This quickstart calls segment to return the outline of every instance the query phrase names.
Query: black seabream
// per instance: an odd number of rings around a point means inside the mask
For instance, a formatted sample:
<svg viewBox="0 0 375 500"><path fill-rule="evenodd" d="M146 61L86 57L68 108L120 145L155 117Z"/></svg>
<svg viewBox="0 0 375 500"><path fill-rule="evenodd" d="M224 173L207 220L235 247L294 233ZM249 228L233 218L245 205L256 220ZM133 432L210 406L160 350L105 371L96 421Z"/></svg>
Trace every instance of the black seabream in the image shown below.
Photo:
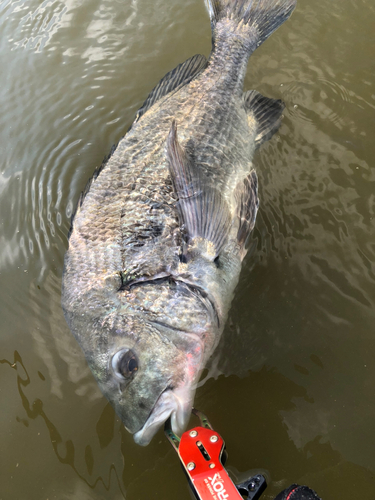
<svg viewBox="0 0 375 500"><path fill-rule="evenodd" d="M249 55L289 17L295 6L295 0L206 0L211 20L213 45L209 59L197 54L174 69L159 82L137 114L134 123L106 163L97 170L78 203L65 260L62 303L66 320L84 352L89 365L100 387L137 443L146 445L169 416L175 433L183 431L190 415L196 386L201 370L217 345L225 323L246 250L246 242L255 222L258 207L257 178L252 162L253 152L278 129L284 105L281 101L264 97L254 90L242 91Z"/></svg>

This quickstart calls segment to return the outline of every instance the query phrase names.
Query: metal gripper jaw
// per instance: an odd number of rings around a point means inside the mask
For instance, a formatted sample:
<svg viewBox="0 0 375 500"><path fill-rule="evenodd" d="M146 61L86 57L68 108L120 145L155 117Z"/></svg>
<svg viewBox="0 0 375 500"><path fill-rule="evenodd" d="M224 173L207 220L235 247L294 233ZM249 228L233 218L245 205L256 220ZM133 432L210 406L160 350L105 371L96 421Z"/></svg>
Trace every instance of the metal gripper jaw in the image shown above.
<svg viewBox="0 0 375 500"><path fill-rule="evenodd" d="M259 474L238 485L234 484L224 467L227 456L223 439L212 427L206 416L194 408L192 413L199 418L201 425L185 432L180 439L172 430L170 420L165 423L165 434L178 454L195 496L200 500L258 500L266 487L265 477Z"/></svg>

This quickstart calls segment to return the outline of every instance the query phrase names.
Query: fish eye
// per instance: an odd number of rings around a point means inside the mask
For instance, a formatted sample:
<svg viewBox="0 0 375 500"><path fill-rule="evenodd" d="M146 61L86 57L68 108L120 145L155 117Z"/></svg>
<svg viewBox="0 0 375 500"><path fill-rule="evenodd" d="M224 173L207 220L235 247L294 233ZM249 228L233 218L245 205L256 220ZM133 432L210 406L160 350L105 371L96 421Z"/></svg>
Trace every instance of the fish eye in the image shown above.
<svg viewBox="0 0 375 500"><path fill-rule="evenodd" d="M112 359L112 366L113 370L117 376L123 379L128 379L134 376L138 369L138 359L134 351L130 349L123 349L115 354Z"/></svg>

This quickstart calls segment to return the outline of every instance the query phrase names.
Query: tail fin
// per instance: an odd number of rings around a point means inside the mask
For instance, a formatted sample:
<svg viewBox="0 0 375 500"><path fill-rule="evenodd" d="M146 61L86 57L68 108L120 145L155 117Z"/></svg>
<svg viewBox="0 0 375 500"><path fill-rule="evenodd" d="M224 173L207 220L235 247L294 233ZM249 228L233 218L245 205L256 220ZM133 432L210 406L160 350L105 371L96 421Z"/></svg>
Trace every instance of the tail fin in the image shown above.
<svg viewBox="0 0 375 500"><path fill-rule="evenodd" d="M258 47L262 43L283 23L289 18L296 5L296 0L205 0L207 6L210 14L211 22L213 30L217 23L224 19L229 19L239 24L241 21L250 28L254 28L257 35L257 43Z"/></svg>

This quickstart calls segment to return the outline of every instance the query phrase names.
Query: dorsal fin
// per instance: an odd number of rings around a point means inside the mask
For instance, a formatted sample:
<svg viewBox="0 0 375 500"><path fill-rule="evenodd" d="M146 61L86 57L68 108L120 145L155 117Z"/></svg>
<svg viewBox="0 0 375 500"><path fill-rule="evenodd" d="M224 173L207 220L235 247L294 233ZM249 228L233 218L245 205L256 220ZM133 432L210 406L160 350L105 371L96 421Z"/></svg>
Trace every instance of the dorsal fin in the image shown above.
<svg viewBox="0 0 375 500"><path fill-rule="evenodd" d="M258 147L264 142L270 139L280 126L281 122L282 113L285 107L284 103L280 100L265 97L255 90L251 90L244 94L245 106L247 113L257 121L257 134L255 140L256 147Z"/></svg>
<svg viewBox="0 0 375 500"><path fill-rule="evenodd" d="M194 162L192 145L190 142L188 150L181 147L178 141L176 124L174 120L167 141L167 157L169 161L169 168L174 188L178 197L178 205L181 221L187 235L188 244L194 244L194 238L201 238L211 244L210 259L214 260L219 254L227 239L231 223L231 218L227 203L217 188L210 185L204 174Z"/></svg>
<svg viewBox="0 0 375 500"><path fill-rule="evenodd" d="M239 222L239 227L237 235L238 244L241 247L242 257L246 256L246 244L249 236L254 226L259 205L258 192L258 182L255 170L251 170L250 174L237 184L234 194L237 204L237 215Z"/></svg>
<svg viewBox="0 0 375 500"><path fill-rule="evenodd" d="M138 111L136 115L135 122L137 122L144 113L160 99L169 93L176 90L189 83L200 73L207 67L207 60L205 56L199 54L190 58L176 67L165 75L150 93L143 105Z"/></svg>

